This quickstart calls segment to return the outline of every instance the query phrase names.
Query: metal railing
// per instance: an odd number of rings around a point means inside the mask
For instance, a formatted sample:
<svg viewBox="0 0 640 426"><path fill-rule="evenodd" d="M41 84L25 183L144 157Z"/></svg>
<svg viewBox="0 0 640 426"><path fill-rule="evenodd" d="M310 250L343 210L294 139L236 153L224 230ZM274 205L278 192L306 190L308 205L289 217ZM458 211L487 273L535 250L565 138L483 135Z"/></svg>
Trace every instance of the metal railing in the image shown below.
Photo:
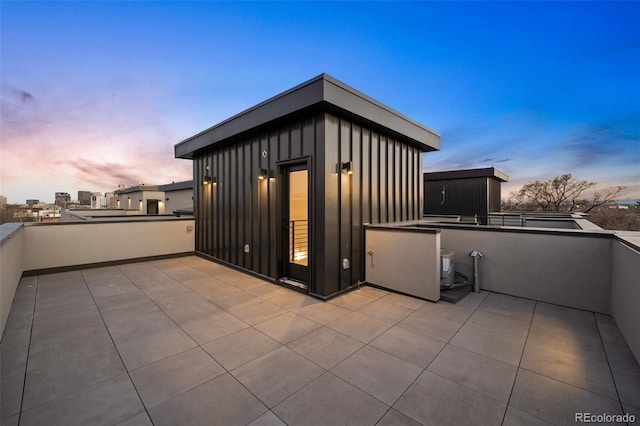
<svg viewBox="0 0 640 426"><path fill-rule="evenodd" d="M309 253L308 244L308 220L291 220L289 226L289 237L290 241L289 248L289 261L292 263L307 265Z"/></svg>

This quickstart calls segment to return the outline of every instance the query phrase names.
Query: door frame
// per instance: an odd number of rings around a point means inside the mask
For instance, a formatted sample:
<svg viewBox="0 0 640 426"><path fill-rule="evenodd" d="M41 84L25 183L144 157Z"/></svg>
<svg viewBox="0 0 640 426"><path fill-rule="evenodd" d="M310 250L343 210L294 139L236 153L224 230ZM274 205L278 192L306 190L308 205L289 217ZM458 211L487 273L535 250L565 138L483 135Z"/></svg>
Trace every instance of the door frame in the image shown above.
<svg viewBox="0 0 640 426"><path fill-rule="evenodd" d="M277 239L277 247L278 279L291 278L287 276L288 272L289 243L288 216L288 173L290 169L299 167L302 170L307 170L307 182L308 186L307 191L308 201L307 205L308 213L308 263L305 283L308 291L311 290L313 265L314 264L313 251L314 209L313 172L311 166L311 156L307 156L299 158L277 162L278 170L279 182L277 194L277 205L276 218L278 226Z"/></svg>

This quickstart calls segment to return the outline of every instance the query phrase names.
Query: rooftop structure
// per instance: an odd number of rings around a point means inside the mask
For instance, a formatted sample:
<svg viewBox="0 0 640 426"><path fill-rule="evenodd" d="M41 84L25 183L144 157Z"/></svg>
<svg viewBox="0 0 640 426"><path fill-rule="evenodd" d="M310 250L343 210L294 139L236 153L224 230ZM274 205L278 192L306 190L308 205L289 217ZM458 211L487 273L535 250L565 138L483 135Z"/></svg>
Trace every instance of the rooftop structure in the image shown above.
<svg viewBox="0 0 640 426"><path fill-rule="evenodd" d="M364 224L420 219L422 215L422 153L439 149L441 139L437 133L328 75L322 74L185 140L175 145L175 157L194 160L194 214L197 219L196 252L275 281L298 287L319 298L333 297L364 282L365 258L363 254Z"/></svg>

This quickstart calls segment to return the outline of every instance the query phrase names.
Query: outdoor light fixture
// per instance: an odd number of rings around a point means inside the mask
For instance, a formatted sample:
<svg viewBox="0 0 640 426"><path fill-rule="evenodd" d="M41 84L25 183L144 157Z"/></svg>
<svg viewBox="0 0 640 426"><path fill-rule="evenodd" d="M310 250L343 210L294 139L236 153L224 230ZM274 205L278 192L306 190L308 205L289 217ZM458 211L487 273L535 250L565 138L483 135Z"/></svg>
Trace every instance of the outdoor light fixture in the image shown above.
<svg viewBox="0 0 640 426"><path fill-rule="evenodd" d="M206 185L210 184L212 179L210 176L204 176L203 180L203 184Z"/></svg>
<svg viewBox="0 0 640 426"><path fill-rule="evenodd" d="M217 181L218 182L216 177L214 175L211 179L211 184L213 185L217 185Z"/></svg>
<svg viewBox="0 0 640 426"><path fill-rule="evenodd" d="M274 179L274 177L272 173L265 169L263 169L261 168L259 172L258 177L259 180L263 180L268 178L270 179Z"/></svg>
<svg viewBox="0 0 640 426"><path fill-rule="evenodd" d="M353 174L353 162L351 161L347 161L349 162L342 162L340 165L340 167L341 173L345 174L349 174L349 175Z"/></svg>

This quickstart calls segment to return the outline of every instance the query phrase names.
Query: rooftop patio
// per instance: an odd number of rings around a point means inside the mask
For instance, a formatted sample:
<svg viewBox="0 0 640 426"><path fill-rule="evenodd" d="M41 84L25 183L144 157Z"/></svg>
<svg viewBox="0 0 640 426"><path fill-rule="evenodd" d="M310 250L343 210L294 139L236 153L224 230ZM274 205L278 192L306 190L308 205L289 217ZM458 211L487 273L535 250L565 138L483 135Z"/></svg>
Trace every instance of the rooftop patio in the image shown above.
<svg viewBox="0 0 640 426"><path fill-rule="evenodd" d="M21 278L1 342L1 416L3 425L62 424L155 424L288 425L543 424L574 424L575 413L614 414L631 413L640 419L640 368L611 316L488 292L472 293L456 305L424 301L369 287L324 302L194 256L127 264Z"/></svg>

